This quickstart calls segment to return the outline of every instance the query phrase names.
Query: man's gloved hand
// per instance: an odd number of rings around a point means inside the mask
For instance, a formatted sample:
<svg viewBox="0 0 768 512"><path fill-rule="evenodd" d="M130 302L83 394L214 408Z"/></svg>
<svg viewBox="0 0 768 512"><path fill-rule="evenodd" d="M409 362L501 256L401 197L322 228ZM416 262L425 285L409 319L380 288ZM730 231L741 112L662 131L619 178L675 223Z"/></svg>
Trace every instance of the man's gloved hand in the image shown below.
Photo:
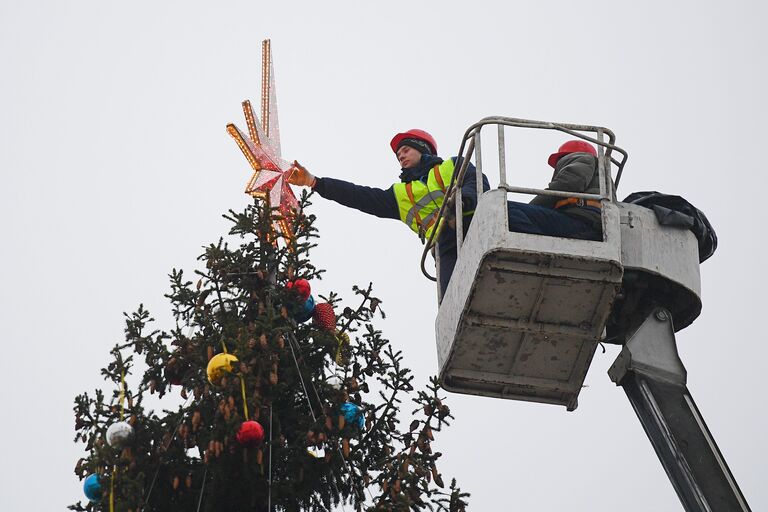
<svg viewBox="0 0 768 512"><path fill-rule="evenodd" d="M290 184L301 186L306 186L310 187L314 186L316 179L309 171L295 160L294 161L291 170L292 172L288 180Z"/></svg>
<svg viewBox="0 0 768 512"><path fill-rule="evenodd" d="M456 219L455 215L451 213L446 216L446 221L448 225L451 229L456 229Z"/></svg>
<svg viewBox="0 0 768 512"><path fill-rule="evenodd" d="M455 215L456 203L456 196L454 192L449 198L446 202L446 212L450 212Z"/></svg>
<svg viewBox="0 0 768 512"><path fill-rule="evenodd" d="M446 203L445 208L445 217L448 224L454 231L456 227L455 204L456 197L453 193Z"/></svg>

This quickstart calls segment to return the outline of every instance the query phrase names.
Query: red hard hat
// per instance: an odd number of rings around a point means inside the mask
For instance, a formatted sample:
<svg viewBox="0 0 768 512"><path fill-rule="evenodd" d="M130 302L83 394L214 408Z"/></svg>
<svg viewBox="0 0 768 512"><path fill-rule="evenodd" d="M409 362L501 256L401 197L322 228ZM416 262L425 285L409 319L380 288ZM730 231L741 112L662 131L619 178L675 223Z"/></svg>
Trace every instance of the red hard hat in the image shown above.
<svg viewBox="0 0 768 512"><path fill-rule="evenodd" d="M548 164L554 168L561 157L568 154L582 152L591 154L597 157L597 153L594 147L590 144L581 140L571 140L562 144L556 153L551 154L548 159Z"/></svg>
<svg viewBox="0 0 768 512"><path fill-rule="evenodd" d="M398 147L404 139L411 138L425 142L430 148L433 155L437 155L437 145L435 139L426 131L419 129L411 129L401 133L397 133L392 139L390 143L393 152L397 153Z"/></svg>

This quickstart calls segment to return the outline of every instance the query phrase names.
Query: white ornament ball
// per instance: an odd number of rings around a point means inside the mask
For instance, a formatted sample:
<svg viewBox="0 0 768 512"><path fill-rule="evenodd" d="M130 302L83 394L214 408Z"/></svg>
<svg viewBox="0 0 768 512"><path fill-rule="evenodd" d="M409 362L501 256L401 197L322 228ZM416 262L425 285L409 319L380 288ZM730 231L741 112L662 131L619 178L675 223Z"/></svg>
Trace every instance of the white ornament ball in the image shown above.
<svg viewBox="0 0 768 512"><path fill-rule="evenodd" d="M336 390L341 390L343 383L343 379L337 375L331 375L326 379L326 383L332 388Z"/></svg>
<svg viewBox="0 0 768 512"><path fill-rule="evenodd" d="M119 449L127 445L133 439L134 431L133 427L128 423L123 421L112 424L107 430L106 437L107 442L111 447Z"/></svg>
<svg viewBox="0 0 768 512"><path fill-rule="evenodd" d="M310 446L311 447L307 447L307 453L311 456L319 459L324 458L326 453L324 448L320 447Z"/></svg>

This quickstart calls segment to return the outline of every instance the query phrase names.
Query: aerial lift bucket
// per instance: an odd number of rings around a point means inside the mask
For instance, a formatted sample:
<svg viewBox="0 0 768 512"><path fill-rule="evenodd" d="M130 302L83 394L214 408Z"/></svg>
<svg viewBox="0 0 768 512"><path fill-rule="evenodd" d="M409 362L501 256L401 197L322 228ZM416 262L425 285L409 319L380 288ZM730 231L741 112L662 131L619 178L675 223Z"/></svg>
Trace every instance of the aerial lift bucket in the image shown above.
<svg viewBox="0 0 768 512"><path fill-rule="evenodd" d="M601 200L603 207L603 238L600 242L508 232L507 192L520 192L565 195L561 192L516 188L507 185L503 154L503 129L504 125L551 129L556 125L506 118L487 118L468 131L471 142L464 160L468 161L474 147L478 176L483 172L478 150L480 126L494 123L499 127L500 187L481 195L466 240L460 240L457 264L440 305L436 323L439 375L444 388L454 392L562 405L571 410L576 409L578 396L622 279L619 215L610 178L610 154L603 153L603 146L614 149L612 133L605 128L568 125L555 126L599 145L601 194L568 194L572 196ZM592 131L597 138L582 136L575 131ZM609 134L610 142L603 142L603 134ZM462 203L458 197L457 212Z"/></svg>
<svg viewBox="0 0 768 512"><path fill-rule="evenodd" d="M618 231L618 214L615 205L604 206L605 240L601 242L549 237L507 232L506 191L495 190L484 195L480 200L471 229L461 249L457 265L439 310L436 325L441 380L447 390L458 392L563 405L572 410L601 336L614 298L622 280L620 249L614 238Z"/></svg>

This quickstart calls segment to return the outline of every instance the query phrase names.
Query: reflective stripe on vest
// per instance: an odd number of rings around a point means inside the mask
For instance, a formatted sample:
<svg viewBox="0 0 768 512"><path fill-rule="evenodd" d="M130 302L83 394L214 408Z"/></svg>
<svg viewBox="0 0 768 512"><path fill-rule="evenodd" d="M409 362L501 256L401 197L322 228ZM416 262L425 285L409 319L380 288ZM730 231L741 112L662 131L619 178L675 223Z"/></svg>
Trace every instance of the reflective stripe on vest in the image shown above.
<svg viewBox="0 0 768 512"><path fill-rule="evenodd" d="M408 194L412 205L407 214L405 222L410 226L415 217L418 225L422 225L422 221L418 213L422 209L427 206L433 201L442 204L442 200L445 194L440 190L436 191L430 191L418 201L414 201L412 198L412 182L406 184L406 191Z"/></svg>
<svg viewBox="0 0 768 512"><path fill-rule="evenodd" d="M393 187L399 210L401 220L407 224L411 229L422 237L429 237L436 226L437 215L444 199L446 187L446 183L450 183L454 170L453 161L449 159L430 170L425 183L418 180L407 183L397 183Z"/></svg>

